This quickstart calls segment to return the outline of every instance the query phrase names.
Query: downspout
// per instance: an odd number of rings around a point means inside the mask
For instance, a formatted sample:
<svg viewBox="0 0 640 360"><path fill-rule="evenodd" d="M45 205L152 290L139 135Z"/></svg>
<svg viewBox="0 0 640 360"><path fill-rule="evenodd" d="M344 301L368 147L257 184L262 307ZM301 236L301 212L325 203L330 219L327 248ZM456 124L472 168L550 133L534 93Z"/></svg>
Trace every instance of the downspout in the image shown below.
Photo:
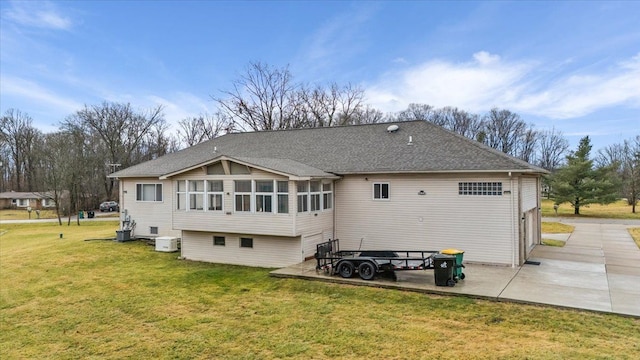
<svg viewBox="0 0 640 360"><path fill-rule="evenodd" d="M537 195L536 193L537 200L537 214L536 225L537 229L536 240L536 245L542 244L541 243L541 222L542 218L541 209L541 187L542 183L541 180L541 176L537 176Z"/></svg>
<svg viewBox="0 0 640 360"><path fill-rule="evenodd" d="M510 244L511 242L512 262L511 266L515 268L516 256L516 251L514 241L516 237L514 220L515 216L514 211L514 197L515 193L513 183L512 173L510 171L508 174L510 181L510 208L511 212L510 221L511 235L512 233Z"/></svg>
<svg viewBox="0 0 640 360"><path fill-rule="evenodd" d="M120 202L119 205L120 215L119 213L120 223L119 221L120 230L123 230L124 218L125 207L124 196L124 182L118 178L115 179L118 181L119 194L119 198Z"/></svg>
<svg viewBox="0 0 640 360"><path fill-rule="evenodd" d="M337 189L336 185L338 181L339 180L334 180L333 183L333 208L332 206L333 211L333 215L332 234L332 240L336 239L336 222L337 216L336 211L337 213L337 208L336 204L337 204L336 200L337 196Z"/></svg>
<svg viewBox="0 0 640 360"><path fill-rule="evenodd" d="M518 250L516 262L518 266L522 265L526 256L526 243L524 225L524 221L522 207L522 179L521 175L518 179L518 195L517 199L518 207L518 243Z"/></svg>

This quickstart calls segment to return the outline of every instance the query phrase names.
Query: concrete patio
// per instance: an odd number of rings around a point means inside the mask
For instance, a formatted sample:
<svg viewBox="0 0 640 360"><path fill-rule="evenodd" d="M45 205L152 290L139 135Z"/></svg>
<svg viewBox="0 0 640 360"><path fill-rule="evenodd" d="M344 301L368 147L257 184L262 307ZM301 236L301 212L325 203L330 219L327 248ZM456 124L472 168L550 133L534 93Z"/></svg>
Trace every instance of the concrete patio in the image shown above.
<svg viewBox="0 0 640 360"><path fill-rule="evenodd" d="M397 272L397 280L382 278L367 282L356 277L347 279L315 271L315 260L272 271L271 276L301 278L315 280L413 291L436 294L461 295L492 300L542 304L640 317L640 251L627 231L627 227L640 226L640 221L631 220L624 223L610 223L605 220L593 220L598 223L573 222L566 218L563 223L575 226L575 231L571 234L549 236L566 242L565 247L536 246L529 260L541 263L539 265L524 265L518 268L468 264L464 270L466 278L453 287L435 287L433 270Z"/></svg>

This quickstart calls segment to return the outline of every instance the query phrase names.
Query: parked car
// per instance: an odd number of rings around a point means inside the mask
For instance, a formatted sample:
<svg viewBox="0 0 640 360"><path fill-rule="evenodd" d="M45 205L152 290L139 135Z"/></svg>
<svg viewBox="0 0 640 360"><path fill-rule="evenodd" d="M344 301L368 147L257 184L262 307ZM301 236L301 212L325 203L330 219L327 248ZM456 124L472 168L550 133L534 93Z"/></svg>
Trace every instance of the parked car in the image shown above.
<svg viewBox="0 0 640 360"><path fill-rule="evenodd" d="M115 211L119 211L119 205L117 202L113 201L108 201L100 204L100 211L102 212L109 211L107 212Z"/></svg>

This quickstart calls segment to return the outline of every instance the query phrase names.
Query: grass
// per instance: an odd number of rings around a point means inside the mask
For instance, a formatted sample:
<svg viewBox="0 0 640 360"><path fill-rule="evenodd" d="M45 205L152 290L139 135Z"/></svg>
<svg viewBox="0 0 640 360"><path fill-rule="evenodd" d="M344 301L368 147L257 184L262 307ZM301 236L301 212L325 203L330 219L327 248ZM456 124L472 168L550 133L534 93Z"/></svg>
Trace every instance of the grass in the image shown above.
<svg viewBox="0 0 640 360"><path fill-rule="evenodd" d="M542 222L541 227L543 235L546 234L555 234L572 233L576 227L569 225L563 224L558 222ZM541 240L543 245L561 247L565 246L566 242L564 241L552 239L542 238Z"/></svg>
<svg viewBox="0 0 640 360"><path fill-rule="evenodd" d="M566 243L565 241L552 239L548 239L542 238L544 239L541 239L543 245L549 246L560 247L564 247Z"/></svg>
<svg viewBox="0 0 640 360"><path fill-rule="evenodd" d="M29 218L29 212L25 209L12 209L8 210L0 210L0 221L5 220L25 220L30 219L34 220L38 218L34 209L31 213ZM40 219L52 219L57 218L55 210L40 210Z"/></svg>
<svg viewBox="0 0 640 360"><path fill-rule="evenodd" d="M567 233L571 233L574 231L575 227L573 226L557 222L542 222L541 227L543 235L545 233L552 234Z"/></svg>
<svg viewBox="0 0 640 360"><path fill-rule="evenodd" d="M267 269L192 262L179 260L176 253L159 253L141 242L83 241L88 238L113 237L117 222L92 222L77 226L58 226L52 223L26 224L4 224L0 233L0 344L0 359L63 358L253 359L406 358L530 359L640 358L640 319L621 316L457 297L443 297L391 290L269 277Z"/></svg>
<svg viewBox="0 0 640 360"><path fill-rule="evenodd" d="M640 228L630 228L629 231L630 234L634 240L639 249L640 247Z"/></svg>
<svg viewBox="0 0 640 360"><path fill-rule="evenodd" d="M570 203L564 203L559 205L558 212L558 216L567 217L580 217L603 218L628 219L640 219L640 206L637 206L637 212L632 214L632 208L625 200L620 200L608 205L593 204L580 207L580 215L574 215L574 210ZM556 214L553 208L554 200L544 199L542 201L542 216L547 217L555 217Z"/></svg>
<svg viewBox="0 0 640 360"><path fill-rule="evenodd" d="M0 222L3 220L28 220L28 219L34 220L38 219L35 210L31 212L31 217L29 218L29 214L27 210L21 209L5 209L0 211ZM57 219L57 216L55 210L40 210L40 219ZM95 213L101 217L112 217L116 218L120 216L118 212L103 213L96 211ZM63 222L69 217L65 216L62 216ZM85 219L87 218L86 212L84 213Z"/></svg>

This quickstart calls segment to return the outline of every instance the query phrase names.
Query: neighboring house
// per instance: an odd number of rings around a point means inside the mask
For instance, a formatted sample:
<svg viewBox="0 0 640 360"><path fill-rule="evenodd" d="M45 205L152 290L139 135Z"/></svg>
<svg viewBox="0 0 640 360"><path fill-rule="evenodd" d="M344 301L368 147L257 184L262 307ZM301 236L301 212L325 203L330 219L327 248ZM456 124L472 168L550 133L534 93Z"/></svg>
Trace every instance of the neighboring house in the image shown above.
<svg viewBox="0 0 640 360"><path fill-rule="evenodd" d="M540 242L540 199L541 177L546 171L425 121L409 121L396 123L227 134L215 139L111 174L120 180L120 203L123 214L136 222L135 236L176 236L182 239L182 258L201 261L271 267L291 265L313 256L316 243L339 237L342 249L434 250L457 248L465 250L465 260L471 262L516 266L524 262L532 248Z"/></svg>
<svg viewBox="0 0 640 360"><path fill-rule="evenodd" d="M34 210L38 209L53 208L55 207L55 203L52 198L48 193L28 192L17 192L12 191L0 193L0 208L5 209L15 208L22 209L32 208Z"/></svg>

